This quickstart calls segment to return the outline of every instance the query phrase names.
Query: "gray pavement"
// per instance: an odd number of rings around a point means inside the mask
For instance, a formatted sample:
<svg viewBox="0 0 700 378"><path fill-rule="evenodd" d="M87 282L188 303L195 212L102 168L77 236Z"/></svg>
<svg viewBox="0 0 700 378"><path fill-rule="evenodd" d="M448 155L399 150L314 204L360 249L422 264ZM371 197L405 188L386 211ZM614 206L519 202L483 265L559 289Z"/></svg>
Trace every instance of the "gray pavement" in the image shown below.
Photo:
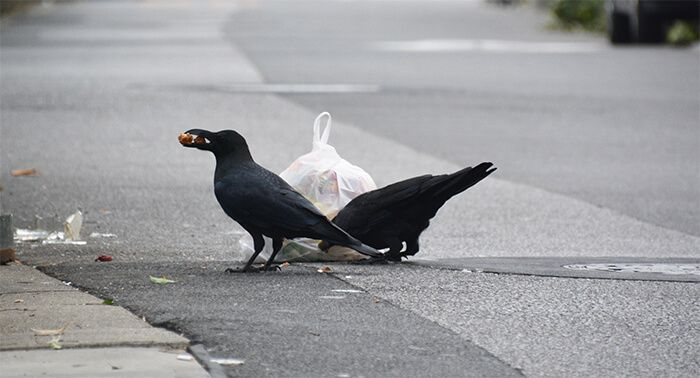
<svg viewBox="0 0 700 378"><path fill-rule="evenodd" d="M245 364L216 370L230 376L426 376L499 376L517 374L548 376L656 376L665 371L674 376L698 375L696 337L697 285L690 276L666 283L667 276L605 273L605 280L529 277L545 269L560 277L563 262L681 261L697 265L700 239L694 231L693 132L689 125L694 104L685 98L698 87L695 79L679 80L698 50L634 49L613 51L591 35L565 35L540 29L541 16L527 10L495 9L468 2L415 2L398 10L388 2L303 2L291 6L283 2L209 2L205 3L153 2L79 2L41 7L3 22L0 35L2 211L14 213L16 226L31 227L36 216L63 218L79 207L85 213L85 246L19 244L18 258L99 297L108 298L152 324L181 333L199 347L199 355L243 359ZM247 137L256 160L276 172L310 149L311 122L321 110L332 110L335 120L331 140L342 156L368 170L380 185L425 172L449 172L482 160L494 160L500 171L448 203L422 237L419 258L439 262L375 267L332 266L335 275L318 274L313 265L293 266L278 274L228 275L222 272L242 258L237 242L243 231L219 210L212 193L213 158L178 146L175 136L187 128L236 129ZM600 44L591 54L569 58L514 53L501 60L490 54L410 57L374 51L365 41L448 37L464 26L473 38L487 38L502 20L514 27L499 38ZM537 82L537 75L554 72L553 65L603 62L611 79L615 61L637 70L637 61L677 64L654 96L643 90L653 79L608 91L588 75L553 74L556 80ZM599 167L596 152L609 134L630 158L626 166L616 154L601 168L605 173L586 184L589 168L574 164L578 139L566 135L539 141L557 126L575 121L589 165ZM634 189L643 175L631 174L612 186L608 177L651 165L630 151L649 151L648 138L657 137L664 155L648 174L664 185L651 192ZM372 84L356 94L327 93L323 95L284 95L286 88L267 84L308 82L320 84ZM655 114L668 105L667 98L678 103L673 133L652 126L639 107ZM572 152L572 159L543 161L532 151L558 145L557 157ZM167 275L178 282L167 286L150 284L147 275ZM9 169L34 167L38 177L10 177ZM643 132L624 144L619 139L634 134L628 128L641 122ZM490 19L472 28L460 16ZM624 99L637 92L647 98L636 106ZM495 267L504 275L461 272ZM610 188L632 202L608 200ZM93 262L101 253L115 256L112 263ZM373 28L346 29L358 18ZM510 128L515 118L535 134ZM452 75L459 66L472 73L458 80ZM91 232L114 233L117 238L90 238ZM468 70L497 63L493 73ZM607 114L599 129L588 124ZM462 111L464 104L476 104L475 113ZM303 16L314 9L320 18ZM604 105L612 101L620 113ZM429 69L418 63L439 63Z"/></svg>

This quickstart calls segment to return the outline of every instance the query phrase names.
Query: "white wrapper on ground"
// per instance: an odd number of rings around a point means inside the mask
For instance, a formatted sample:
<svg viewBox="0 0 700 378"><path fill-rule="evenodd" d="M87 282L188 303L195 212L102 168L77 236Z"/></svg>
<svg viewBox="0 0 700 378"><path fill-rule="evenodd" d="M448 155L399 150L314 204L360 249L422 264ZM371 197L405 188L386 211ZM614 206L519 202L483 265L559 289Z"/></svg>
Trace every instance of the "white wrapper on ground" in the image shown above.
<svg viewBox="0 0 700 378"><path fill-rule="evenodd" d="M328 144L331 127L331 117L329 113L323 112L315 119L312 151L296 159L280 176L315 205L327 217L331 219L353 199L363 193L376 189L377 187L370 175L361 168L350 163L339 156L334 147ZM363 259L364 256L350 249L342 247L333 247L326 253L317 247L318 241L302 238L285 242L275 261L347 261ZM239 240L244 260L250 257L254 251L252 237L246 235ZM265 247L261 253L261 261L267 260L272 251L272 240L265 237ZM328 117L323 132L321 132L321 121L324 117Z"/></svg>

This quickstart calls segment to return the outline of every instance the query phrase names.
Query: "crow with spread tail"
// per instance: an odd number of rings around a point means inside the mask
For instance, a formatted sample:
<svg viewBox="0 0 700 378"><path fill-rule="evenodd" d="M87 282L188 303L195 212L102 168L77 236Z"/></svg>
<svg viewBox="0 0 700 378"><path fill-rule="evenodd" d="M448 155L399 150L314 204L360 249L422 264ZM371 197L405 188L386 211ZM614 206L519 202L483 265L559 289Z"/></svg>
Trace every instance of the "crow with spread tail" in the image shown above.
<svg viewBox="0 0 700 378"><path fill-rule="evenodd" d="M370 257L381 258L382 254L352 237L340 228L329 221L315 206L277 175L259 165L253 160L246 141L240 134L232 130L214 132L198 129L192 129L180 135L179 140L182 145L212 152L217 160L214 176L214 190L216 198L226 214L241 225L253 238L255 252L241 271L246 272L259 270L251 266L264 247L264 236L270 237L273 242L273 251L262 270L269 270L282 245L284 238L306 237L319 240L326 240L333 244L348 247Z"/></svg>
<svg viewBox="0 0 700 378"><path fill-rule="evenodd" d="M473 167L468 167L454 173L434 176L429 174L404 180L363 194L355 198L336 215L332 222L362 242L377 249L390 248L384 255L385 260L399 261L404 257L415 255L419 250L419 236L429 226L429 222L446 201L477 183L496 170L488 161ZM332 240L323 240L319 246L323 251L336 244Z"/></svg>

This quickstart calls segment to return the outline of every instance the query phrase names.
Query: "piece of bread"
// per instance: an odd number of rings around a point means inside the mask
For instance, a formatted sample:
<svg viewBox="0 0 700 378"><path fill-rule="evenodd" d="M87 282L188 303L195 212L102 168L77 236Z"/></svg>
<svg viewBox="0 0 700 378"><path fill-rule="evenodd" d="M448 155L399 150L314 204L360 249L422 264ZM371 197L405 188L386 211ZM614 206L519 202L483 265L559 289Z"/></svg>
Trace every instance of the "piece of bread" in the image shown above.
<svg viewBox="0 0 700 378"><path fill-rule="evenodd" d="M178 137L179 142L183 145L192 144L193 142L194 139L195 141L194 135L186 133L180 133Z"/></svg>

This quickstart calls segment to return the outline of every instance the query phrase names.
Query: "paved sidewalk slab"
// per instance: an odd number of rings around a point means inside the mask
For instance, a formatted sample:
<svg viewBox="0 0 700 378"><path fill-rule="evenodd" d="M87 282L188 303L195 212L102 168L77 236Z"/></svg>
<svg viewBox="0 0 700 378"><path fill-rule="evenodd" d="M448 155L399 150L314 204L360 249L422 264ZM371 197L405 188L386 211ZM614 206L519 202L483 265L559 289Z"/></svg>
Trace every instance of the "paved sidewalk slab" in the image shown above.
<svg viewBox="0 0 700 378"><path fill-rule="evenodd" d="M129 345L134 346L166 346L176 348L185 348L188 344L188 340L167 330L153 327L121 307L102 304L103 300L77 290L30 267L21 265L0 266L0 322L3 326L0 332L0 350L39 349L47 348L52 336L38 336L32 329L46 330L66 327L59 343L64 347L96 347Z"/></svg>
<svg viewBox="0 0 700 378"><path fill-rule="evenodd" d="M158 348L107 348L52 350L10 351L0 352L0 359L2 363L2 378L50 376L55 378L68 377L137 377L164 378L179 377L196 378L209 376L194 360L184 361L176 359L178 351L165 351Z"/></svg>

